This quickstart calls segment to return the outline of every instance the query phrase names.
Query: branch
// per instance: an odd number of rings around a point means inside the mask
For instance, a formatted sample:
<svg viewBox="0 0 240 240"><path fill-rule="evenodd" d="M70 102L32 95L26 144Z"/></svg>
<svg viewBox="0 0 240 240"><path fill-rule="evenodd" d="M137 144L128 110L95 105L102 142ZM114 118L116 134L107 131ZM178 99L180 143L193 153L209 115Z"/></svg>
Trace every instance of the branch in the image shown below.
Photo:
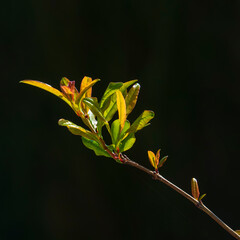
<svg viewBox="0 0 240 240"><path fill-rule="evenodd" d="M158 173L154 171L152 171L137 163L131 160L125 155L123 155L122 158L122 163L136 168L148 174L154 178L154 179L159 181L165 184L186 198L190 201L198 208L207 214L217 223L230 234L236 239L240 240L240 235L239 235L232 229L227 225L219 218L209 209L200 201L197 200L183 190L172 183Z"/></svg>

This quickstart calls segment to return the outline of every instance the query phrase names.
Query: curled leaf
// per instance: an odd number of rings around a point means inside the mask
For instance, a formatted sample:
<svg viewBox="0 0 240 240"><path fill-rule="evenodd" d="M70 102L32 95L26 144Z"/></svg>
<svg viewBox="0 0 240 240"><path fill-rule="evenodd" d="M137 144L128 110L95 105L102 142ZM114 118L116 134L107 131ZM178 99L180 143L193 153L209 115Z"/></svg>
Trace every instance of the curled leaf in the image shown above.
<svg viewBox="0 0 240 240"><path fill-rule="evenodd" d="M197 201L199 199L199 195L200 195L198 184L196 179L194 178L192 178L191 183L191 187L192 195Z"/></svg>
<svg viewBox="0 0 240 240"><path fill-rule="evenodd" d="M82 79L80 87L80 92L83 92L85 88L89 86L92 82L92 78L86 76ZM92 91L92 87L89 87L91 88L87 88L89 89L85 92L84 97L91 97Z"/></svg>
<svg viewBox="0 0 240 240"><path fill-rule="evenodd" d="M75 86L75 81L70 81L65 77L63 77L60 82L60 86L63 94L73 103L74 103L78 94L78 91Z"/></svg>

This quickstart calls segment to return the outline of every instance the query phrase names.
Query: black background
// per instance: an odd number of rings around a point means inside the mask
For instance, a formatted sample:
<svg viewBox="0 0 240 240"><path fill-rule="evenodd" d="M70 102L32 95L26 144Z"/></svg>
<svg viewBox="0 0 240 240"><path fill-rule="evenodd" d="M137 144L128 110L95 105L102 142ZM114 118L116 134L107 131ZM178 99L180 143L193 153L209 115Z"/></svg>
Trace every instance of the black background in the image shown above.
<svg viewBox="0 0 240 240"><path fill-rule="evenodd" d="M201 193L208 193L203 202L234 229L240 228L239 215L239 142L240 68L239 1L143 1L139 0L103 1L70 0L66 1L46 0L38 1L22 0L10 0L1 3L1 116L1 136L0 187L1 191L0 204L0 240L51 239L56 240L79 239L234 239L211 219L178 194L138 170L117 164L111 159L95 156L93 152L83 146L79 137L71 135L65 128L60 128L57 124L58 119L63 117L80 125L79 120L64 102L39 89L17 83L23 79L34 79L46 82L58 89L60 79L64 76L76 81L78 86L84 75L102 79L94 88L94 94L100 97L110 81L127 81L138 78L142 88L138 104L130 117L131 122L145 109L152 109L157 115L150 126L137 133L137 141L132 149L127 152L129 157L148 167L147 150L155 151L159 148L170 157L160 173L189 192L191 177L197 177Z"/></svg>

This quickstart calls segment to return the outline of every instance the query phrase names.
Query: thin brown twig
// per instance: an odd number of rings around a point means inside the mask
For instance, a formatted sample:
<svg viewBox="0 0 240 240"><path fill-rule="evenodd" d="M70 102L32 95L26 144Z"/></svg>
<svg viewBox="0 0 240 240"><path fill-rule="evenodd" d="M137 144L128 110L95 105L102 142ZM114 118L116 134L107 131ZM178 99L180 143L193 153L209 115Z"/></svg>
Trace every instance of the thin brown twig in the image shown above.
<svg viewBox="0 0 240 240"><path fill-rule="evenodd" d="M190 201L198 208L207 214L217 223L230 234L236 239L240 240L240 235L232 229L219 218L209 209L200 201L197 200L180 188L168 180L158 173L154 171L152 171L137 163L131 160L125 155L123 155L122 158L122 163L136 168L150 175L155 179L160 181L168 186L186 198Z"/></svg>
<svg viewBox="0 0 240 240"><path fill-rule="evenodd" d="M100 140L101 144L105 150L106 151L107 151L112 158L116 160L119 159L123 164L131 166L136 168L150 175L156 180L158 180L165 184L183 196L190 201L198 208L203 211L207 214L217 223L230 234L237 239L240 240L240 235L239 235L219 218L209 209L200 201L197 200L180 188L165 178L157 172L156 171L152 171L137 163L129 159L126 155L122 155L122 154L118 156L113 153L110 151L102 138L98 136L99 141ZM96 132L89 122L90 126L90 130L95 134L97 135Z"/></svg>

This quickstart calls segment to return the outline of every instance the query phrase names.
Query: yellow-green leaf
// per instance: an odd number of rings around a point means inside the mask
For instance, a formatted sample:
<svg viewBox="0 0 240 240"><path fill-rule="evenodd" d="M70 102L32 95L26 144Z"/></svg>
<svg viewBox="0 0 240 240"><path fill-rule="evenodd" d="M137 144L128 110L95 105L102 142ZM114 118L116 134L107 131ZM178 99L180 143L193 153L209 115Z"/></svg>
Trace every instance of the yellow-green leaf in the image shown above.
<svg viewBox="0 0 240 240"><path fill-rule="evenodd" d="M81 92L92 82L92 78L86 76L82 79L80 87L80 92ZM91 97L92 91L92 87L91 87L86 91L84 96L87 97Z"/></svg>
<svg viewBox="0 0 240 240"><path fill-rule="evenodd" d="M104 105L102 104L102 105L100 104L101 109L104 109L104 116L108 122L109 121L110 121L116 112L117 111L116 100L116 96L115 94L111 94L108 98L108 103L105 99ZM123 94L127 89L127 88L136 82L138 80L133 80L129 81L121 84L123 85L118 88ZM103 106L106 105L107 102L107 107L105 106ZM114 93L116 91L115 89ZM109 99L110 97L110 101ZM105 97L105 94L104 95Z"/></svg>
<svg viewBox="0 0 240 240"><path fill-rule="evenodd" d="M122 141L120 142L119 149L120 152L124 152L130 149L134 144L136 140L135 135L133 134L129 134L131 135L127 135L129 136L127 137Z"/></svg>
<svg viewBox="0 0 240 240"><path fill-rule="evenodd" d="M42 82L34 80L23 80L19 82L22 83L23 83L31 85L42 89L51 93L65 101L71 108L72 106L72 105L70 101L63 95L63 93L56 89L52 87L52 86Z"/></svg>
<svg viewBox="0 0 240 240"><path fill-rule="evenodd" d="M148 157L150 162L152 166L156 169L155 159L155 155L152 151L148 151Z"/></svg>
<svg viewBox="0 0 240 240"><path fill-rule="evenodd" d="M86 138L93 140L98 141L97 137L91 132L69 121L64 119L60 119L58 122L58 123L60 126L64 126L67 127L70 132L75 135L79 135Z"/></svg>
<svg viewBox="0 0 240 240"><path fill-rule="evenodd" d="M80 92L81 92L92 82L92 78L86 76L82 79L80 87ZM83 96L83 98L87 97L91 97L92 95L92 87L90 87L85 93ZM87 114L89 109L87 106L86 107L84 103L82 103L82 107L85 111Z"/></svg>
<svg viewBox="0 0 240 240"><path fill-rule="evenodd" d="M191 183L191 187L192 195L197 201L199 198L199 196L200 194L197 180L194 178L192 178Z"/></svg>
<svg viewBox="0 0 240 240"><path fill-rule="evenodd" d="M126 118L126 105L125 100L123 96L121 91L117 90L116 92L117 100L117 105L119 117L120 123L120 131L122 130L125 124Z"/></svg>
<svg viewBox="0 0 240 240"><path fill-rule="evenodd" d="M135 106L137 101L140 89L140 84L137 83L133 85L126 97L126 114L129 115L131 113Z"/></svg>
<svg viewBox="0 0 240 240"><path fill-rule="evenodd" d="M101 110L103 108L107 109L105 108L109 107L104 105L108 104L107 105L110 103L106 101L109 100L109 96L110 97L119 89L123 86L123 83L121 82L110 82L105 92L104 93L102 98L100 102L100 106Z"/></svg>
<svg viewBox="0 0 240 240"><path fill-rule="evenodd" d="M86 85L85 88L84 88L80 91L78 97L77 95L76 104L80 105L82 100L85 95L85 94L93 85L99 81L101 80L99 79L97 79L93 81Z"/></svg>
<svg viewBox="0 0 240 240"><path fill-rule="evenodd" d="M207 194L202 194L199 198L198 200L201 201L206 195Z"/></svg>

